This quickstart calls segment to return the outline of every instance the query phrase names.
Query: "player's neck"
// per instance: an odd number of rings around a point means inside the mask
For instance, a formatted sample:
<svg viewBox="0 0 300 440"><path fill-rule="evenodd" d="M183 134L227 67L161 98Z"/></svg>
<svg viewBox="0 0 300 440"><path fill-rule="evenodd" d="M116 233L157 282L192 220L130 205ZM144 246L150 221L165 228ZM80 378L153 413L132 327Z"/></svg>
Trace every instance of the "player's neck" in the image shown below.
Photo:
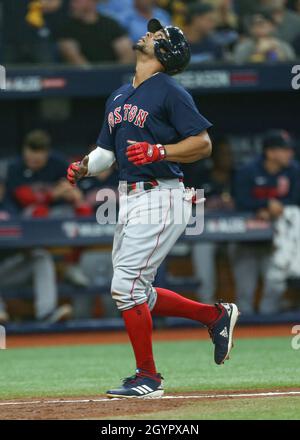
<svg viewBox="0 0 300 440"><path fill-rule="evenodd" d="M137 63L135 75L132 83L134 88L136 88L145 81L157 73L161 72L160 71L157 65L153 64L152 60L147 61L143 60L143 61Z"/></svg>

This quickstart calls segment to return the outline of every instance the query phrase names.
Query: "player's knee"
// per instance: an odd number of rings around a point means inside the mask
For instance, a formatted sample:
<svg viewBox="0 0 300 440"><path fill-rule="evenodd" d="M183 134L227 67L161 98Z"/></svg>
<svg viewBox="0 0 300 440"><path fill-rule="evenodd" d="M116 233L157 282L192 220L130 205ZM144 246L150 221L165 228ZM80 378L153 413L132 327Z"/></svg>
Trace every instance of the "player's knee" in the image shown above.
<svg viewBox="0 0 300 440"><path fill-rule="evenodd" d="M147 283L143 282L135 276L129 277L127 272L123 274L121 270L117 270L114 274L112 281L111 287L111 291L112 297L116 304L119 310L126 310L134 307L138 304L143 304L141 303L147 302L151 311L154 307L156 302L157 296L156 290L152 287L151 283Z"/></svg>

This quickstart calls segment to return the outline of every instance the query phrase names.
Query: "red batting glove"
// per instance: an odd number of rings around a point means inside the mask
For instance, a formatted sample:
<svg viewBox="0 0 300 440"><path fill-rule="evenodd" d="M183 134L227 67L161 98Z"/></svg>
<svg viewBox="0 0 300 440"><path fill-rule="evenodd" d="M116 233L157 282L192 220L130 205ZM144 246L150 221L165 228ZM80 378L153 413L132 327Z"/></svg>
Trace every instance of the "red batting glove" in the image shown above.
<svg viewBox="0 0 300 440"><path fill-rule="evenodd" d="M127 155L129 161L134 163L134 165L143 165L164 160L166 156L166 152L165 147L160 144L150 144L146 142L139 142L141 143L136 143L127 147L126 155Z"/></svg>
<svg viewBox="0 0 300 440"><path fill-rule="evenodd" d="M67 176L68 181L74 186L76 184L77 178L75 175L76 172L79 172L81 162L79 160L78 162L74 162L68 167Z"/></svg>

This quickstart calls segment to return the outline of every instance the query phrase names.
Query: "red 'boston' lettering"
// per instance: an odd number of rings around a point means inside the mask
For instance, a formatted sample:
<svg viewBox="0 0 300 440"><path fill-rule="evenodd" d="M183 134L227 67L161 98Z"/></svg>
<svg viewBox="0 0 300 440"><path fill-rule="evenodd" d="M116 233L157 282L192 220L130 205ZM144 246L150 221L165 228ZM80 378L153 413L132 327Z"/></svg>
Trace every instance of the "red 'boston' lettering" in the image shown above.
<svg viewBox="0 0 300 440"><path fill-rule="evenodd" d="M140 109L138 114L136 118L134 123L135 125L141 127L139 128L144 128L144 125L146 121L147 117L149 113L141 109Z"/></svg>
<svg viewBox="0 0 300 440"><path fill-rule="evenodd" d="M130 111L128 116L128 120L129 122L133 122L134 119L137 113L138 109L138 107L136 106L132 106L131 110Z"/></svg>
<svg viewBox="0 0 300 440"><path fill-rule="evenodd" d="M126 121L127 121L128 115L128 111L131 109L132 105L130 104L125 104L124 107L124 115L123 120Z"/></svg>
<svg viewBox="0 0 300 440"><path fill-rule="evenodd" d="M114 112L115 120L115 124L121 123L122 121L122 117L119 112L121 111L121 107L116 107L118 108L115 108Z"/></svg>

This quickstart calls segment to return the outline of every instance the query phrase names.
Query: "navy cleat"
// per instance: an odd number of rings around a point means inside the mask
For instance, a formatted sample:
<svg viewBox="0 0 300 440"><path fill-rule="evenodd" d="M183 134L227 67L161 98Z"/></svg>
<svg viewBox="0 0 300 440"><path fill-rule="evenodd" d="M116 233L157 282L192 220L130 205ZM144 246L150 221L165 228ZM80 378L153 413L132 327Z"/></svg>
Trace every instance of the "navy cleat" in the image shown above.
<svg viewBox="0 0 300 440"><path fill-rule="evenodd" d="M136 370L136 374L123 380L123 385L119 388L107 391L106 396L110 398L158 398L162 397L164 393L163 382L163 378L159 373L155 375L151 375L144 373L139 370Z"/></svg>
<svg viewBox="0 0 300 440"><path fill-rule="evenodd" d="M232 303L224 303L220 302L215 305L220 310L220 316L208 330L211 338L215 346L214 359L217 365L223 364L229 358L229 354L233 346L233 331L239 315L240 314L236 305Z"/></svg>

